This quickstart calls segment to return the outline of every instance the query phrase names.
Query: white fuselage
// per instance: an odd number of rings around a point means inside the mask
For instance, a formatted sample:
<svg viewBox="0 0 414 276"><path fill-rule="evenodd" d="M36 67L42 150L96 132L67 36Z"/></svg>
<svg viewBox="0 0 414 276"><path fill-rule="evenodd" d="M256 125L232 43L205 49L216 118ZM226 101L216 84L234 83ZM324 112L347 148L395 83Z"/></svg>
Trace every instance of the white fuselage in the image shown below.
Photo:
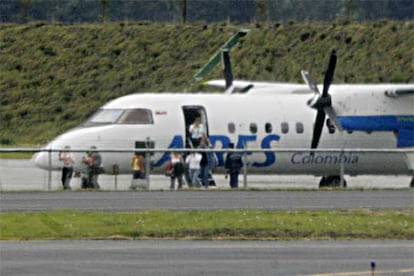
<svg viewBox="0 0 414 276"><path fill-rule="evenodd" d="M132 152L101 152L106 172L112 172L112 165L118 165L121 173L131 173L130 160L138 142L152 141L157 149L176 148L185 148L188 135L187 131L195 110L201 112L211 141L215 149L227 148L231 141L237 148L260 149L309 149L316 112L307 106L307 102L313 94L291 93L295 89L305 91L306 85L285 85L280 88L257 89L245 94L174 94L170 93L156 94L133 94L116 99L103 106L101 110L114 110L120 113L125 110L146 110L152 118L136 123L102 122L95 124L89 122L58 137L46 147L50 149L62 149L68 145L73 149L87 149L92 146L102 149L124 149ZM345 131L329 133L328 128L324 127L318 149L394 149L398 147L399 138L395 131L386 127L378 126L383 120L404 118L410 127L413 122L414 96L389 98L383 92L399 85L332 85L330 91L335 112L344 124ZM342 154L338 152L317 152L312 154L302 150L286 152L248 154L249 172L266 173L327 175L338 174L342 163L346 174L413 174L405 153L363 153L359 152ZM151 158L155 171L163 170L168 159L168 155L164 153L156 153ZM41 153L35 158L38 167L49 168L48 153ZM80 170L83 166L80 161L83 153L74 153L76 161L75 170ZM56 169L61 166L56 153L52 153L52 167ZM217 153L219 168L223 166L224 153ZM402 88L408 86L412 89L413 85L401 85Z"/></svg>

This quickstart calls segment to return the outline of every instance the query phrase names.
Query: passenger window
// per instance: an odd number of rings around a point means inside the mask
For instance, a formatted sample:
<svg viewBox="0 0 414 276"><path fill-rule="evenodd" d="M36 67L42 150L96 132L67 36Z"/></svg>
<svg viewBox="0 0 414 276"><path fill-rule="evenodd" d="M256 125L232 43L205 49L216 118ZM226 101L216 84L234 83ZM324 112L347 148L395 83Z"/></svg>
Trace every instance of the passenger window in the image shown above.
<svg viewBox="0 0 414 276"><path fill-rule="evenodd" d="M228 123L228 132L231 133L235 133L235 124L231 122L232 123Z"/></svg>
<svg viewBox="0 0 414 276"><path fill-rule="evenodd" d="M258 130L257 125L256 123L251 123L250 126L250 132L254 134L257 133L257 128Z"/></svg>
<svg viewBox="0 0 414 276"><path fill-rule="evenodd" d="M271 133L272 131L272 124L270 123L266 123L265 126L265 132L267 133Z"/></svg>
<svg viewBox="0 0 414 276"><path fill-rule="evenodd" d="M300 134L304 132L304 128L303 123L299 122L297 122L296 125L296 132Z"/></svg>
<svg viewBox="0 0 414 276"><path fill-rule="evenodd" d="M287 134L289 131L289 126L287 122L282 122L281 125L281 130L283 134Z"/></svg>
<svg viewBox="0 0 414 276"><path fill-rule="evenodd" d="M126 110L124 114L121 117L118 122L120 124L153 124L153 120L151 111L147 109L129 109L131 110Z"/></svg>

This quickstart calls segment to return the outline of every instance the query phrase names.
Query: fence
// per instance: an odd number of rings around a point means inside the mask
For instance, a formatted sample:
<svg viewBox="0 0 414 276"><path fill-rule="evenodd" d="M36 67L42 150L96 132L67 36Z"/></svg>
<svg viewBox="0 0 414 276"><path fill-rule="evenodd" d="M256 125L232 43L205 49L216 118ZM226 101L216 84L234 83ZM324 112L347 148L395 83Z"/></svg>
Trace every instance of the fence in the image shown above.
<svg viewBox="0 0 414 276"><path fill-rule="evenodd" d="M391 171L391 174L398 174L398 170L413 172L414 164L414 149L316 149L312 150L304 148L277 149L165 149L111 149L98 149L103 156L107 175L100 177L103 182L101 186L104 190L123 190L128 187L131 179L130 174L122 175L118 174L120 166L125 171L125 166L129 166L132 155L138 150L145 153L145 164L147 175L141 186L147 189L154 188L162 189L167 182L162 175L164 171L165 163L155 165L160 158L171 152L214 152L220 166L214 172L219 174L224 172L223 163L226 154L230 152L239 152L242 156L244 165L241 171L242 184L243 188L248 188L248 176L255 173L300 174L323 175L324 167L327 172L334 170L337 175L356 174L349 168L353 165L358 169L359 164L351 164L353 158L359 158L360 165L363 159L365 168L367 160L374 163L383 165L384 174L390 174L387 170ZM17 148L0 148L0 190L40 190L55 190L59 188L59 178L61 173L58 169L61 164L56 158L61 149ZM47 158L46 170L41 170L35 166L33 158L18 160L9 157L11 153L15 154L28 153L44 153ZM91 149L73 149L68 150L78 157ZM7 153L9 158L3 157ZM268 162L267 167L263 165ZM269 160L274 162L270 164Z"/></svg>

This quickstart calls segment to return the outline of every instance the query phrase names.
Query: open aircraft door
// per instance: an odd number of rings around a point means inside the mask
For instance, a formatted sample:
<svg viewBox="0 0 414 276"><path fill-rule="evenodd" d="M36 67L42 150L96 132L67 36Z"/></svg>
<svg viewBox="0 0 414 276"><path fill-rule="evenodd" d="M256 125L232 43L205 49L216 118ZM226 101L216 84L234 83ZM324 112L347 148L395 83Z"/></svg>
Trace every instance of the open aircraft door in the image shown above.
<svg viewBox="0 0 414 276"><path fill-rule="evenodd" d="M194 106L182 106L185 123L185 131L186 129L185 138L186 139L185 146L187 148L192 148L192 147L189 130L190 125L192 124L197 116L201 116L201 119L202 123L206 128L207 136L209 135L207 113L204 107L203 106L199 106L194 105Z"/></svg>

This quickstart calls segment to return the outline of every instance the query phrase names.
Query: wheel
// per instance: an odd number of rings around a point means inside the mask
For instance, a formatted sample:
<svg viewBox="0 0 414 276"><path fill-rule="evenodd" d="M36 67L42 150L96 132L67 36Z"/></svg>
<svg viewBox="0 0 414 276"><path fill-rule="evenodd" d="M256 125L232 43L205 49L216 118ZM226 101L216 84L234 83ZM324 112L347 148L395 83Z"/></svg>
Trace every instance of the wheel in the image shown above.
<svg viewBox="0 0 414 276"><path fill-rule="evenodd" d="M338 175L334 175L330 176L325 176L321 178L319 185L320 188L327 187L340 187L341 181L341 177ZM345 179L343 181L343 187L347 187L347 183Z"/></svg>
<svg viewBox="0 0 414 276"><path fill-rule="evenodd" d="M327 177L323 176L320 181L319 184L319 188L322 188L327 187L326 178Z"/></svg>

